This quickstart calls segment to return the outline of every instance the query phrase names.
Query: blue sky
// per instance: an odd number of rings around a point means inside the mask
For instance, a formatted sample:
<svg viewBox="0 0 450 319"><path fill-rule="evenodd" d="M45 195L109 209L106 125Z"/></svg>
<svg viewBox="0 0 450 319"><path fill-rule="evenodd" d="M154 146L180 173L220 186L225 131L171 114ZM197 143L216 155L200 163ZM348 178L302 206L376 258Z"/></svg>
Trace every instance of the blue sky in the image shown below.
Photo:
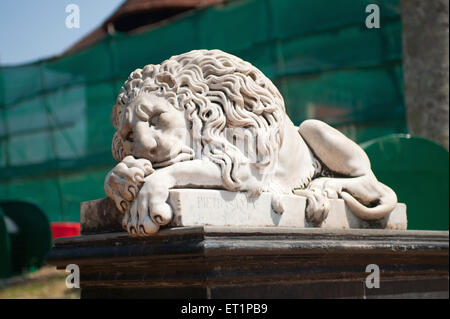
<svg viewBox="0 0 450 319"><path fill-rule="evenodd" d="M66 49L101 24L125 0L0 0L0 65L14 65L26 63L60 54ZM67 29L65 23L66 17L70 14L65 12L66 6L70 4L77 4L80 9L80 28Z"/></svg>

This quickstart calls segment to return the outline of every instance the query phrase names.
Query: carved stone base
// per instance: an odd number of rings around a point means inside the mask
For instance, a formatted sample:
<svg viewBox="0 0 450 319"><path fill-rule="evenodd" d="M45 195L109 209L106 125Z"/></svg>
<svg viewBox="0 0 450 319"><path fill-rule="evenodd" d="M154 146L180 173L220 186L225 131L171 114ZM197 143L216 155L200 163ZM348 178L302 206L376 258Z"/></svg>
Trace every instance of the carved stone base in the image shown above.
<svg viewBox="0 0 450 319"><path fill-rule="evenodd" d="M47 262L62 270L69 264L80 265L82 298L313 298L448 298L448 231L409 231L344 229L340 230L280 227L253 228L249 227L219 227L206 226L164 229L155 235L142 238L132 237L125 232L57 239ZM380 288L369 289L365 283L367 277L366 268L368 264L377 264L380 270Z"/></svg>
<svg viewBox="0 0 450 319"><path fill-rule="evenodd" d="M281 196L281 202L286 210L280 215L272 211L272 194L263 192L258 198L247 198L246 193L233 192L218 190L190 189L172 189L168 201L174 212L172 227L209 225L214 226L239 226L262 227L270 226L285 227L313 227L308 222L305 216L306 198L294 195ZM406 204L398 204L394 211L384 218L376 221L364 221L355 216L341 199L330 200L330 211L327 217L321 224L319 228L336 228L341 229L354 228L397 229L401 230L407 227ZM83 234L89 234L101 232L121 231L122 214L116 208L112 200L107 198L81 203L81 230Z"/></svg>

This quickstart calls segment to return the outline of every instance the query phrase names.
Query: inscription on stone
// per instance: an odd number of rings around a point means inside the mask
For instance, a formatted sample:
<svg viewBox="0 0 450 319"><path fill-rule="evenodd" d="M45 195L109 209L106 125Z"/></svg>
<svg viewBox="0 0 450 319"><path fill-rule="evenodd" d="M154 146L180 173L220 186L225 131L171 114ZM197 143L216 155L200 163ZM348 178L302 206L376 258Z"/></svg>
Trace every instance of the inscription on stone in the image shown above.
<svg viewBox="0 0 450 319"><path fill-rule="evenodd" d="M242 210L257 209L256 204L255 205L256 199L239 198L229 201L225 201L221 198L214 197L208 196L197 196L197 209L225 209L231 213L238 212Z"/></svg>

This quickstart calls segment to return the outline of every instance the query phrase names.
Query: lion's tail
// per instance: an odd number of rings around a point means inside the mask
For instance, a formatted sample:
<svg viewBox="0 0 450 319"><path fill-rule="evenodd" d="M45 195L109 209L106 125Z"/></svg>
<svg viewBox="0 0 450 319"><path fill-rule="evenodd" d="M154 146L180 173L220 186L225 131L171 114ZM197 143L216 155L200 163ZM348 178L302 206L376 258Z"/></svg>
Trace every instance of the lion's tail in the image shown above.
<svg viewBox="0 0 450 319"><path fill-rule="evenodd" d="M388 214L393 211L397 204L397 197L394 191L390 188L384 184L380 183L380 185L383 191L379 201L378 205L374 207L368 207L359 202L356 198L346 191L342 191L340 195L345 202L353 213L358 217L364 220L375 220L380 219L384 217Z"/></svg>

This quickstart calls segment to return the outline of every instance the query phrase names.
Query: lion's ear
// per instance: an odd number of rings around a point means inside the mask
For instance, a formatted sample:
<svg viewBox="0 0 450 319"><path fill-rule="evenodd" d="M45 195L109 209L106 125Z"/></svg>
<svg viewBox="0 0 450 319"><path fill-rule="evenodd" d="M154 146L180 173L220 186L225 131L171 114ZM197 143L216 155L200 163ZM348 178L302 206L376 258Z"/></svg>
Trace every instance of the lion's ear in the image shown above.
<svg viewBox="0 0 450 319"><path fill-rule="evenodd" d="M162 83L166 83L169 87L170 88L172 88L176 86L177 82L173 75L168 72L164 72L159 74L156 76L157 81L162 84Z"/></svg>

